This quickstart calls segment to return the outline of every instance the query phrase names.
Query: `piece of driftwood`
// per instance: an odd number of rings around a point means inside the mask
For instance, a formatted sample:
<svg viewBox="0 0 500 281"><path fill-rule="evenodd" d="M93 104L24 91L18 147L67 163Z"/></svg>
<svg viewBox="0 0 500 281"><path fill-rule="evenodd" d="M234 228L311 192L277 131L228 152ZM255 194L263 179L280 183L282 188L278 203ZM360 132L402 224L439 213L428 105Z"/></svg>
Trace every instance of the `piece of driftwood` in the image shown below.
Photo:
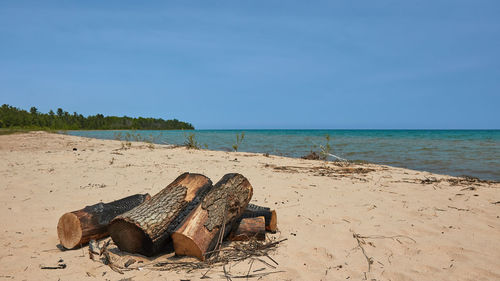
<svg viewBox="0 0 500 281"><path fill-rule="evenodd" d="M196 257L201 260L205 260L207 254L219 245L228 233L233 224L237 222L247 206L253 194L253 188L247 179L240 174L233 173L231 174L226 174L207 194L200 204L188 215L184 221L172 235L174 250L177 255L184 255Z"/></svg>
<svg viewBox="0 0 500 281"><path fill-rule="evenodd" d="M248 205L241 217L244 218L253 218L255 217L264 216L265 220L265 229L270 232L275 233L277 230L277 215L275 210L272 210L268 207L259 206L254 204L248 204Z"/></svg>
<svg viewBox="0 0 500 281"><path fill-rule="evenodd" d="M78 246L86 244L90 239L100 239L109 235L107 228L108 224L113 218L134 208L146 200L151 198L149 194L138 194L108 203L100 203L83 208L83 209L67 213L61 216L58 222L57 231L61 245L68 249L71 249Z"/></svg>
<svg viewBox="0 0 500 281"><path fill-rule="evenodd" d="M262 215L258 217L254 217L246 218L242 218L237 228L230 233L229 238L230 241L247 241L253 239L263 241L266 237L265 219Z"/></svg>
<svg viewBox="0 0 500 281"><path fill-rule="evenodd" d="M156 254L162 250L170 240L170 235L175 229L194 208L200 203L204 196L212 187L212 181L207 177L200 174L184 173L174 181L149 200L112 220L108 228L111 236L116 245L122 250L132 253L139 253L147 256L151 256Z"/></svg>

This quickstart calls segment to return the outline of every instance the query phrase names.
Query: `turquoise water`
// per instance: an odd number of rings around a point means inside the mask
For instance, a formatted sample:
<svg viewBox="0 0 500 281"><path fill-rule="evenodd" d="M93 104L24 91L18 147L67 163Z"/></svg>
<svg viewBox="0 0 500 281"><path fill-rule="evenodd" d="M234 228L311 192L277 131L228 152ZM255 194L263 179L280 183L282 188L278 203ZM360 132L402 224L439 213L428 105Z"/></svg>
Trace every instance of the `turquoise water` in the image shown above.
<svg viewBox="0 0 500 281"><path fill-rule="evenodd" d="M239 146L239 151L263 153L293 157L300 157L326 143L325 135L330 135L331 153L350 160L363 160L369 162L413 169L457 176L464 175L474 176L483 179L500 180L500 130L206 130L184 131L146 131L69 131L68 134L103 139L115 139L120 133L123 140L127 133L135 135L139 134L143 138L149 139L156 143L183 144L188 134L194 133L197 141L203 145L207 145L209 149L230 151L236 140L236 134L245 132L244 142Z"/></svg>

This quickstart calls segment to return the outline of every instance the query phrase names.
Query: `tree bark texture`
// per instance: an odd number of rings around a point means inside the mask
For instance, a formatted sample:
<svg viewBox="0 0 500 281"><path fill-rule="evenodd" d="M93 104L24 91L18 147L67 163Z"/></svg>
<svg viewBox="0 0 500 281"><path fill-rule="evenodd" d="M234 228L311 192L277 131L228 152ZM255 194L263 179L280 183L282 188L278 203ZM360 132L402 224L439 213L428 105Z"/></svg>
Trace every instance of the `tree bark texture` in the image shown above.
<svg viewBox="0 0 500 281"><path fill-rule="evenodd" d="M92 239L100 239L109 235L107 228L110 221L115 217L130 210L151 198L149 194L138 194L108 203L100 203L83 208L83 209L67 213L60 217L57 227L57 232L61 245L68 249L71 249L85 244Z"/></svg>
<svg viewBox="0 0 500 281"><path fill-rule="evenodd" d="M194 208L198 205L205 195L212 187L212 181L202 174L184 173L174 181L149 200L112 220L109 226L109 231L112 238L115 243L121 250L133 253L139 253L148 256L152 256L161 251L170 240L170 235L175 229Z"/></svg>
<svg viewBox="0 0 500 281"><path fill-rule="evenodd" d="M207 254L217 246L229 232L228 230L237 222L247 206L253 194L253 189L248 180L240 174L233 173L227 174L210 190L202 201L186 218L183 222L172 235L175 253L178 255L194 256L201 260L205 260Z"/></svg>

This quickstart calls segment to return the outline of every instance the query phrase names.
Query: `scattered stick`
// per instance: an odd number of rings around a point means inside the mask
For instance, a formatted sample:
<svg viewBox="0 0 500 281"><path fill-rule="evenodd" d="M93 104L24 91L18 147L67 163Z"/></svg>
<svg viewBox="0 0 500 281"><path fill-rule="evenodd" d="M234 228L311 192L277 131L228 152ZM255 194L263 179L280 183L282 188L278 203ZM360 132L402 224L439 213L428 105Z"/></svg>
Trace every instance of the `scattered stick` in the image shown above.
<svg viewBox="0 0 500 281"><path fill-rule="evenodd" d="M412 238L408 236L404 235L387 236L377 235L366 236L362 236L358 234L359 239L360 238L367 239L388 239L397 240L397 238L406 238L416 243L416 241Z"/></svg>
<svg viewBox="0 0 500 281"><path fill-rule="evenodd" d="M207 276L208 272L212 269L208 269L203 275L202 273L202 277L199 279L208 279L206 278L211 279L209 278L211 277Z"/></svg>
<svg viewBox="0 0 500 281"><path fill-rule="evenodd" d="M56 266L40 266L41 269L64 269L66 268L66 264L59 264Z"/></svg>
<svg viewBox="0 0 500 281"><path fill-rule="evenodd" d="M246 274L247 280L248 280L251 269L254 261L254 259L251 259L251 260L248 271L247 272L247 276Z"/></svg>
<svg viewBox="0 0 500 281"><path fill-rule="evenodd" d="M231 278L239 279L240 278L256 278L258 277L259 279L266 276L271 274L284 272L286 271L276 271L272 272L258 273L247 275L233 275L227 274L225 271L226 275L225 276L231 280L232 280Z"/></svg>
<svg viewBox="0 0 500 281"><path fill-rule="evenodd" d="M357 239L358 246L355 248L360 248L367 261L368 265L368 271L369 273L371 269L371 265L372 265L374 261L372 257L368 257L368 256L363 246L363 245L367 243L363 240L366 239L390 239L396 241L401 244L403 243L397 238L405 238L410 240L416 243L416 241L412 238L408 236L402 235L386 236L380 235L376 235L364 236L353 232L353 238Z"/></svg>
<svg viewBox="0 0 500 281"><path fill-rule="evenodd" d="M272 268L275 269L276 269L276 266L274 266L263 260L259 258L254 258L258 260L267 266Z"/></svg>
<svg viewBox="0 0 500 281"><path fill-rule="evenodd" d="M468 209L459 208L452 206L448 206L448 208L453 209L455 209L459 211L471 211Z"/></svg>
<svg viewBox="0 0 500 281"><path fill-rule="evenodd" d="M225 265L223 266L224 276L225 276L227 281L231 281L232 280L229 276L226 270Z"/></svg>
<svg viewBox="0 0 500 281"><path fill-rule="evenodd" d="M373 258L367 256L366 252L362 244L366 244L366 243L363 239L359 234L353 233L353 239L354 237L357 241L358 245L357 247L360 248L367 261L368 265L368 272L372 271L371 270L371 264L373 264Z"/></svg>
<svg viewBox="0 0 500 281"><path fill-rule="evenodd" d="M62 259L61 259L57 262L59 263L55 266L46 266L40 265L40 269L51 269L49 270L58 269L64 269L68 266L64 263L63 264L64 260Z"/></svg>

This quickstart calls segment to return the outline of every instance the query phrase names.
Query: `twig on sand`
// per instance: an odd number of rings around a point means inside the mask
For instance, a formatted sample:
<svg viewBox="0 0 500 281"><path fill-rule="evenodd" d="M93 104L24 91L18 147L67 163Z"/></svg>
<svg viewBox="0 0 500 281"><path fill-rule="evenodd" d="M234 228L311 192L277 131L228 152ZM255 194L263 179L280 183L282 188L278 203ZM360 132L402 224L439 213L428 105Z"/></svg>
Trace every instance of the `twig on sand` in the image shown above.
<svg viewBox="0 0 500 281"><path fill-rule="evenodd" d="M203 275L202 273L202 277L199 279L208 279L206 278L211 279L209 278L211 277L207 276L208 272L212 269L209 268Z"/></svg>
<svg viewBox="0 0 500 281"><path fill-rule="evenodd" d="M225 265L223 265L224 276L225 276L227 281L232 281L231 277L229 275L226 270Z"/></svg>
<svg viewBox="0 0 500 281"><path fill-rule="evenodd" d="M389 239L394 240L401 244L403 243L397 238L405 238L410 240L416 243L416 241L412 238L408 236L404 235L385 236L381 235L374 235L364 236L353 232L353 238L355 238L357 242L358 246L355 248L360 248L368 264L368 272L372 271L371 270L371 266L374 262L373 258L368 256L363 246L363 245L367 243L363 240L366 239Z"/></svg>
<svg viewBox="0 0 500 281"><path fill-rule="evenodd" d="M248 271L247 272L247 281L249 276L254 260L254 259L251 259L251 260Z"/></svg>
<svg viewBox="0 0 500 281"><path fill-rule="evenodd" d="M471 211L468 209L459 208L452 206L448 206L448 208L453 209L455 209L459 211Z"/></svg>
<svg viewBox="0 0 500 281"><path fill-rule="evenodd" d="M272 272L256 273L248 275L231 275L226 272L225 273L225 277L228 278L230 279L228 280L232 280L231 278L239 279L240 278L254 278L258 277L259 279L263 277L271 274L285 272L283 271L274 271Z"/></svg>
<svg viewBox="0 0 500 281"><path fill-rule="evenodd" d="M372 271L371 270L371 264L373 264L373 258L367 256L366 252L362 244L365 244L365 242L361 237L359 234L353 233L353 238L355 238L357 240L358 246L361 250L367 261L368 265L368 272Z"/></svg>
<svg viewBox="0 0 500 281"><path fill-rule="evenodd" d="M66 264L59 264L56 266L40 266L40 269L64 269L66 268Z"/></svg>
<svg viewBox="0 0 500 281"><path fill-rule="evenodd" d="M404 235L385 236L381 235L377 235L363 236L358 234L358 237L364 239L388 239L397 240L397 238L406 238L416 243L416 241L412 238L408 236Z"/></svg>
<svg viewBox="0 0 500 281"><path fill-rule="evenodd" d="M59 259L58 264L55 266L48 266L40 265L40 269L64 269L66 268L66 264L65 264L63 259Z"/></svg>

